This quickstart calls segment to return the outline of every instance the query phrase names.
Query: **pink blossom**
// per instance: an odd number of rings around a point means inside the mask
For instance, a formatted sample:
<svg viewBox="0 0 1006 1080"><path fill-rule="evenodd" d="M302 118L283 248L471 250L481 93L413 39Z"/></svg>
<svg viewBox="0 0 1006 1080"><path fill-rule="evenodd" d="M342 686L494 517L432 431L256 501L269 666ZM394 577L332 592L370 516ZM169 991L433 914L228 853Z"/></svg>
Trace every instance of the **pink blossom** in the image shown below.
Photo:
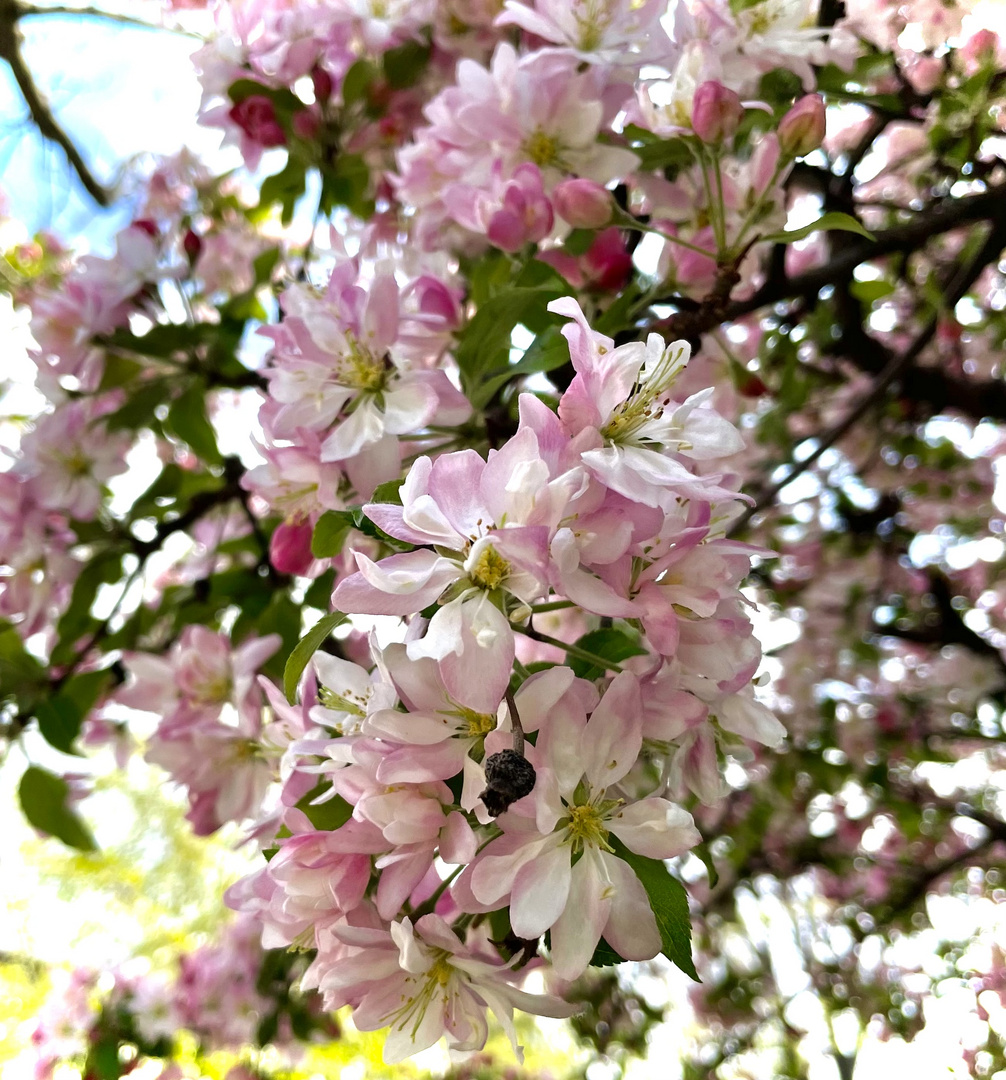
<svg viewBox="0 0 1006 1080"><path fill-rule="evenodd" d="M352 926L346 919L332 929L333 948L331 960L322 951L313 967L312 983L321 989L328 1009L352 1003L354 1025L363 1032L391 1026L384 1045L384 1061L390 1065L433 1045L444 1035L454 1050L478 1050L484 1045L488 1035L486 1012L490 1008L520 1055L512 1019L514 1006L539 1015L569 1016L574 1008L547 995L530 995L512 985L513 976L506 965L490 960L468 948L441 917L431 913L418 919L414 927L408 918L391 924L390 929Z"/></svg>
<svg viewBox="0 0 1006 1080"><path fill-rule="evenodd" d="M613 835L635 853L660 860L681 854L700 840L689 813L660 797L627 803L619 785L635 762L642 745L641 711L638 680L626 671L613 680L599 705L589 697L588 686L577 679L562 705L554 709L534 748L538 777L534 792L499 819L505 834L482 852L460 878L454 894L463 909L473 899L476 910L487 910L509 901L511 923L517 935L533 939L551 928L551 961L561 978L574 978L585 970L601 936L626 959L649 959L660 951L661 939L644 889L630 866L616 856L608 838Z"/></svg>

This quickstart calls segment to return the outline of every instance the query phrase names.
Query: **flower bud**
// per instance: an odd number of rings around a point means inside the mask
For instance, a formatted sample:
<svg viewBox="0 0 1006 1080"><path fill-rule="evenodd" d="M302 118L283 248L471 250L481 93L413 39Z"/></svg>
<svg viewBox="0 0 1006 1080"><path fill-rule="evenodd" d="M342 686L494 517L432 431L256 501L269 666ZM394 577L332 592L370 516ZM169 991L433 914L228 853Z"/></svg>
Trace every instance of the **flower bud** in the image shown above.
<svg viewBox="0 0 1006 1080"><path fill-rule="evenodd" d="M323 68L317 66L312 69L311 74L312 84L316 102L320 105L323 105L331 99L334 87L331 75Z"/></svg>
<svg viewBox="0 0 1006 1080"><path fill-rule="evenodd" d="M232 107L229 112L229 117L252 141L265 148L280 146L286 144L286 135L276 116L273 102L266 95L251 95Z"/></svg>
<svg viewBox="0 0 1006 1080"><path fill-rule="evenodd" d="M780 121L778 132L779 145L784 156L790 158L805 156L820 146L824 139L826 128L826 117L823 99L819 95L812 94L805 96L795 103Z"/></svg>
<svg viewBox="0 0 1006 1080"><path fill-rule="evenodd" d="M582 178L575 178L561 182L555 189L552 196L553 206L560 217L575 228L592 229L603 228L612 218L612 196L601 184Z"/></svg>
<svg viewBox="0 0 1006 1080"><path fill-rule="evenodd" d="M321 120L318 114L312 109L303 109L294 114L291 123L292 132L299 138L310 141L316 138L321 126Z"/></svg>
<svg viewBox="0 0 1006 1080"><path fill-rule="evenodd" d="M182 248L191 266L196 262L202 250L203 245L202 240L199 235L190 228L186 232L182 240Z"/></svg>
<svg viewBox="0 0 1006 1080"><path fill-rule="evenodd" d="M692 127L696 135L706 144L717 145L732 137L736 131L744 114L744 108L737 93L714 81L708 81L701 84L694 94L692 106Z"/></svg>
<svg viewBox="0 0 1006 1080"><path fill-rule="evenodd" d="M301 522L283 522L275 529L270 542L270 562L277 572L294 575L302 575L306 574L314 558L311 549L311 543L313 528L309 521Z"/></svg>

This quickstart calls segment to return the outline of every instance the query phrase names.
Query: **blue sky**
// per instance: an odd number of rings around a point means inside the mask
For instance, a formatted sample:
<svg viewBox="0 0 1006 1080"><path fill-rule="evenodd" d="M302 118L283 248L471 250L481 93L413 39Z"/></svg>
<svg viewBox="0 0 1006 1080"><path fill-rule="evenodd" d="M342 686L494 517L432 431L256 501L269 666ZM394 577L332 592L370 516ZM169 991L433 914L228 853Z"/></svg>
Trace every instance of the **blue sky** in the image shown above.
<svg viewBox="0 0 1006 1080"><path fill-rule="evenodd" d="M219 144L219 133L198 128L195 121L200 92L189 57L201 42L191 37L166 31L148 30L81 15L49 15L22 19L25 59L61 126L68 132L99 180L114 181L124 163L137 155L171 154L186 144L202 156L212 155ZM60 148L45 142L27 118L27 110L8 67L0 63L0 185L7 215L24 222L30 232L49 228L66 241L84 241L90 249L103 254L112 250L114 233L131 217L128 200L104 211L83 190ZM131 3L127 8L141 18L157 20L161 9L156 3Z"/></svg>

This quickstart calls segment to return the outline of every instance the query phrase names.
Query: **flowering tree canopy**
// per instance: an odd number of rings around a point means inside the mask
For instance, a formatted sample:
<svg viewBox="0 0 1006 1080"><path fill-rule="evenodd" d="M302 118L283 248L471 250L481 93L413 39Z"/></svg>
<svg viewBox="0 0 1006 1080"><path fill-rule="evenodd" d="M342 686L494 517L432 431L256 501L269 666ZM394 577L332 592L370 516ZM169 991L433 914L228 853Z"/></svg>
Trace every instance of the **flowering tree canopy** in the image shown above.
<svg viewBox="0 0 1006 1080"><path fill-rule="evenodd" d="M683 1076L726 1076L728 1064L795 1077L822 1051L849 1077L863 1040L916 1035L935 989L953 982L982 1031L952 1036L954 1060L988 1073L1004 1067L1006 966L996 944L935 935L908 952L896 946L924 929L927 895L951 891L976 919L999 898L1006 823L1002 742L1006 689L1003 506L995 487L1005 425L1006 47L970 0L509 0L244 0L166 16L214 28L193 55L204 126L218 130L242 165L218 175L188 151L138 170L127 191L97 177L49 110L20 53L20 21L47 9L0 5L0 49L43 136L56 141L94 199L128 201L131 218L110 257L78 255L44 232L5 253L0 280L27 321L40 400L0 478L0 732L27 822L84 854L102 832L87 800L97 771L142 755L183 791L193 834L229 829L261 855L221 899L238 914L221 937L181 956L177 971L137 977L78 971L38 1016L37 1076L75 1059L89 1078L114 1080L145 1057L170 1059L182 1028L208 1046L295 1048L340 1037L336 1012L382 1037L385 1062L396 1063L443 1040L452 1052L482 1051L494 1022L521 1055L515 1011L565 1019L610 1060L642 1048L625 981L660 955L697 982L690 998L701 1036L679 1047ZM815 1051L790 1006L809 988L831 1039Z"/></svg>

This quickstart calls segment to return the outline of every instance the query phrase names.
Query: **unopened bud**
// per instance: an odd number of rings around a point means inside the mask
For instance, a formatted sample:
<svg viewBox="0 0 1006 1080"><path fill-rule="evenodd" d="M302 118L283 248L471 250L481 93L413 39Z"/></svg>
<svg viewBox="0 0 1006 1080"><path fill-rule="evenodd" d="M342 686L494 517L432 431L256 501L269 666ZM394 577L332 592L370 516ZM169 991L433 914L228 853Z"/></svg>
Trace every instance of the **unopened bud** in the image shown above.
<svg viewBox="0 0 1006 1080"><path fill-rule="evenodd" d="M314 559L311 549L311 544L313 529L309 521L302 522L283 522L275 529L270 542L270 561L275 570L281 573L295 575L302 575L306 574Z"/></svg>
<svg viewBox="0 0 1006 1080"><path fill-rule="evenodd" d="M819 95L812 94L805 96L795 103L780 121L778 132L779 143L784 157L791 158L804 156L821 146L824 139L826 128L826 115L824 101Z"/></svg>
<svg viewBox="0 0 1006 1080"><path fill-rule="evenodd" d="M732 137L736 131L744 115L744 108L737 93L714 81L707 81L699 86L694 95L692 107L692 127L696 135L706 144L717 145Z"/></svg>
<svg viewBox="0 0 1006 1080"><path fill-rule="evenodd" d="M601 228L608 224L612 216L612 196L604 187L593 181L582 178L575 178L561 182L555 189L552 196L553 206L560 217L575 228L594 229Z"/></svg>
<svg viewBox="0 0 1006 1080"><path fill-rule="evenodd" d="M333 91L333 81L331 75L321 67L314 67L311 72L311 77L315 99L318 104L323 105L331 99Z"/></svg>
<svg viewBox="0 0 1006 1080"><path fill-rule="evenodd" d="M188 229L185 234L182 241L183 250L190 263L194 265L200 254L203 246L202 241L198 234L191 229Z"/></svg>
<svg viewBox="0 0 1006 1080"><path fill-rule="evenodd" d="M292 118L291 127L294 134L298 137L307 141L313 140L317 135L321 126L321 120L317 113L310 109L305 109L297 112Z"/></svg>

